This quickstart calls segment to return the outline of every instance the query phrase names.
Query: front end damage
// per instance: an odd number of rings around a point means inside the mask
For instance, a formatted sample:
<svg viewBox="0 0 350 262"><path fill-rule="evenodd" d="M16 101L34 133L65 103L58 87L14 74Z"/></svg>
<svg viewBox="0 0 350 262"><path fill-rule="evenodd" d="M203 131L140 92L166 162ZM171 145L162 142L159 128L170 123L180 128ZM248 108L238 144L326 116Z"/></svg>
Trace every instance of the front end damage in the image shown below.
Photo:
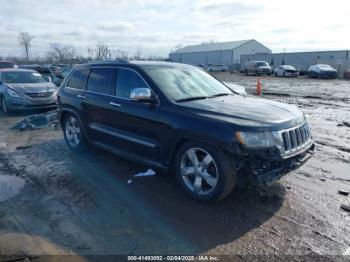
<svg viewBox="0 0 350 262"><path fill-rule="evenodd" d="M291 128L278 131L273 131L271 136L261 136L262 140L264 137L271 138L270 146L251 146L245 142L249 140L244 140L242 135L238 134L237 138L238 138L229 151L234 159L235 159L239 182L258 183L272 183L279 179L290 172L300 167L310 159L314 153L315 145L306 121L299 125ZM261 140L256 140L252 141L257 144ZM253 137L261 137L256 135Z"/></svg>
<svg viewBox="0 0 350 262"><path fill-rule="evenodd" d="M310 159L314 153L314 143L310 143L308 146L299 151L294 154L287 157L282 157L277 149L265 150L256 150L242 151L243 155L240 160L237 169L240 182L263 183L273 183L292 171L298 169Z"/></svg>

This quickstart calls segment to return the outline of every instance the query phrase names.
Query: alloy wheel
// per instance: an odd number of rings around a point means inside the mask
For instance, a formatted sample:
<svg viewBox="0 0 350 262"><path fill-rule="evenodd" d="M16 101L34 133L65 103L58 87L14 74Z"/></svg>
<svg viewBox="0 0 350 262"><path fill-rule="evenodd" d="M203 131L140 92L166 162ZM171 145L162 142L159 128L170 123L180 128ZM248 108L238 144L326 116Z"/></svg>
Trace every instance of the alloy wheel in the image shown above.
<svg viewBox="0 0 350 262"><path fill-rule="evenodd" d="M216 186L218 182L218 171L217 166L212 156L206 151L200 148L189 148L183 155L181 159L181 175L184 182L187 188L193 192L197 194L204 195L208 194L212 192Z"/></svg>
<svg viewBox="0 0 350 262"><path fill-rule="evenodd" d="M79 146L81 137L81 132L79 124L76 118L72 116L69 116L66 120L65 130L67 141L71 147L75 147Z"/></svg>

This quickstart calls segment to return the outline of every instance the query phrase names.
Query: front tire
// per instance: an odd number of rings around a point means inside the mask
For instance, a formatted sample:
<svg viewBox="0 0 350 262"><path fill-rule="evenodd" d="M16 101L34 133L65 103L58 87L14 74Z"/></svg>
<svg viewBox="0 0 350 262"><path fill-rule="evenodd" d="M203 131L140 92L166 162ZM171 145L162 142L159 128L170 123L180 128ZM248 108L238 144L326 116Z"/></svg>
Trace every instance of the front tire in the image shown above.
<svg viewBox="0 0 350 262"><path fill-rule="evenodd" d="M68 114L64 119L63 126L64 138L67 145L72 151L77 152L82 152L86 150L87 146L87 142L86 137L82 128L79 121L76 116L72 114Z"/></svg>
<svg viewBox="0 0 350 262"><path fill-rule="evenodd" d="M227 154L220 150L208 145L198 142L188 142L181 146L176 155L174 165L176 178L181 187L186 194L195 199L203 202L220 200L228 196L235 187L237 179L234 162L229 158Z"/></svg>

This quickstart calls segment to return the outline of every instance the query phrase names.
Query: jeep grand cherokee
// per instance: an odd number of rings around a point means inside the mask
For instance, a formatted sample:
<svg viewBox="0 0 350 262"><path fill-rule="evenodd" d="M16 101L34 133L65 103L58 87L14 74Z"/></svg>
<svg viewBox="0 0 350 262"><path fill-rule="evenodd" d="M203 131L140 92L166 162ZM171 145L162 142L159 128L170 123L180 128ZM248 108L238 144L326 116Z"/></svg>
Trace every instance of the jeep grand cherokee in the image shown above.
<svg viewBox="0 0 350 262"><path fill-rule="evenodd" d="M166 171L173 172L183 190L192 197L202 201L217 200L226 197L234 188L239 181L248 181L249 183L274 181L306 162L312 156L314 145L307 121L303 113L294 106L259 98L241 97L228 87L202 70L189 65L160 62L119 62L97 62L75 66L65 79L60 88L58 96L61 123L66 143L71 150L79 152L85 149L90 144L100 147L126 158Z"/></svg>

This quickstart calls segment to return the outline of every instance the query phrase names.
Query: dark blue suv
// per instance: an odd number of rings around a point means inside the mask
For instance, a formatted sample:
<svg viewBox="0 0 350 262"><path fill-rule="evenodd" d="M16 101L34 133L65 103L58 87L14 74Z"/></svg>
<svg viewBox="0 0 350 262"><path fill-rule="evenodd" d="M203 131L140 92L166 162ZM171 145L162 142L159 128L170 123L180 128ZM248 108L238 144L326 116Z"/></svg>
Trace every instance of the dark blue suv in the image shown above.
<svg viewBox="0 0 350 262"><path fill-rule="evenodd" d="M86 149L88 145L98 146L121 156L161 170L174 173L182 189L192 197L202 201L217 200L226 197L241 180L252 183L274 181L306 162L312 156L314 145L308 124L303 113L293 106L267 100L240 96L224 84L202 70L192 66L182 64L159 62L136 62L117 61L113 62L96 62L74 66L61 85L58 96L60 119L66 142L69 148L78 152Z"/></svg>

